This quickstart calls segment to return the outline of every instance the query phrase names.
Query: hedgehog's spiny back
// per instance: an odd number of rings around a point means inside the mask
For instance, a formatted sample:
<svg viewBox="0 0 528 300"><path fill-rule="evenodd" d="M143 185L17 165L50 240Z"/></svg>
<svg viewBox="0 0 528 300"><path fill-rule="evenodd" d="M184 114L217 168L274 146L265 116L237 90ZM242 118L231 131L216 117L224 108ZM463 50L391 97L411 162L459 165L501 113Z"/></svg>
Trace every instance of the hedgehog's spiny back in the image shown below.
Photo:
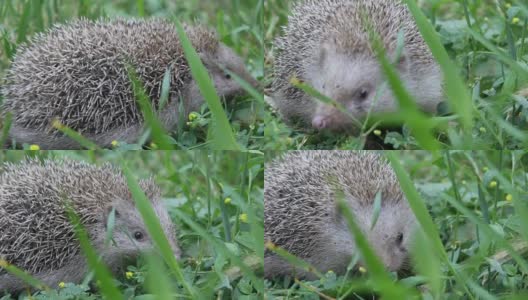
<svg viewBox="0 0 528 300"><path fill-rule="evenodd" d="M381 191L385 201L400 201L403 197L396 175L386 160L378 154L359 151L292 151L273 163L266 175L266 181L270 187L282 187L286 190L291 189L291 194L306 194L306 198L317 196L322 197L326 193L334 193L336 188L340 188L347 194L352 196L364 205L371 205L377 193ZM328 204L323 202L330 199L319 199L319 205L324 206ZM311 192L316 195L307 194Z"/></svg>
<svg viewBox="0 0 528 300"><path fill-rule="evenodd" d="M334 45L337 51L344 53L375 58L374 54L369 41L368 32L365 27L364 16L367 16L379 35L386 49L394 51L396 47L397 39L400 29L405 28L405 44L408 51L407 55L415 62L429 65L434 63L432 56L421 36L410 13L402 3L392 0L307 0L296 2L293 8L283 35L277 39L275 44L280 54L276 56L274 90L284 92L290 98L295 99L300 97L303 93L289 85L290 77L295 76L302 80L306 80L305 76L307 67L314 64L323 43L327 42Z"/></svg>
<svg viewBox="0 0 528 300"><path fill-rule="evenodd" d="M83 19L68 24L55 26L46 33L37 35L29 46L21 47L7 76L7 84L4 91L4 111L13 111L16 123L24 127L49 131L51 121L56 118L63 124L76 130L87 133L100 133L123 126L129 126L139 123L142 118L134 97L126 64L133 66L153 102L157 107L161 90L161 82L168 66L171 67L171 83L170 96L176 99L180 96L185 83L191 80L188 65L184 57L177 32L171 23L159 20L140 21L119 19L111 21L100 20L96 22ZM188 34L195 37L202 44L194 44L199 49L216 50L217 40L212 33L202 29L192 32L192 28L188 27Z"/></svg>

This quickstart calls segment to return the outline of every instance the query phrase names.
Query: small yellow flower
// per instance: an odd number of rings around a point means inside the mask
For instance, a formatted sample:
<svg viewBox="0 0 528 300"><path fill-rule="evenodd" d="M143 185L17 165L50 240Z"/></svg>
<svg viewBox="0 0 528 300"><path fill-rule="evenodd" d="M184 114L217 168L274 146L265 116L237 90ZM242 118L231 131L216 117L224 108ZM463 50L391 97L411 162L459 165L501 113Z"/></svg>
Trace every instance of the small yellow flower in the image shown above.
<svg viewBox="0 0 528 300"><path fill-rule="evenodd" d="M129 271L125 273L126 279L131 279L133 277L134 273Z"/></svg>
<svg viewBox="0 0 528 300"><path fill-rule="evenodd" d="M373 131L374 135L379 136L382 134L381 130L376 129L376 130Z"/></svg>
<svg viewBox="0 0 528 300"><path fill-rule="evenodd" d="M299 85L301 82L297 77L293 77L290 79L290 83L295 86L295 85Z"/></svg>
<svg viewBox="0 0 528 300"><path fill-rule="evenodd" d="M361 266L360 265L359 270L360 272L364 274L365 272L366 274L367 270L365 267Z"/></svg>
<svg viewBox="0 0 528 300"><path fill-rule="evenodd" d="M120 143L116 140L113 140L111 143L111 144L113 147L117 147L119 144Z"/></svg>
<svg viewBox="0 0 528 300"><path fill-rule="evenodd" d="M265 247L270 250L275 250L277 247L274 243L270 241L266 241L265 243Z"/></svg>
<svg viewBox="0 0 528 300"><path fill-rule="evenodd" d="M327 274L328 273L329 274L334 273L333 270L328 270Z"/></svg>
<svg viewBox="0 0 528 300"><path fill-rule="evenodd" d="M199 117L198 113L194 112L190 112L188 118L190 122L191 120L191 122L195 120Z"/></svg>
<svg viewBox="0 0 528 300"><path fill-rule="evenodd" d="M489 183L489 187L491 188L495 188L497 186L497 182L496 181L492 181Z"/></svg>
<svg viewBox="0 0 528 300"><path fill-rule="evenodd" d="M505 201L511 202L513 200L513 196L511 194L507 194L505 198L507 200Z"/></svg>
<svg viewBox="0 0 528 300"><path fill-rule="evenodd" d="M150 144L150 148L153 149L157 149L158 147L158 145L156 143L152 142Z"/></svg>
<svg viewBox="0 0 528 300"><path fill-rule="evenodd" d="M7 267L8 266L8 262L6 260L2 259L0 259L0 267L3 268Z"/></svg>
<svg viewBox="0 0 528 300"><path fill-rule="evenodd" d="M507 9L511 8L511 3L506 3L505 6Z"/></svg>
<svg viewBox="0 0 528 300"><path fill-rule="evenodd" d="M487 167L483 167L483 171L486 172L490 169Z"/></svg>
<svg viewBox="0 0 528 300"><path fill-rule="evenodd" d="M40 150L40 149L39 145L33 144L29 146L29 150L34 151L36 151Z"/></svg>
<svg viewBox="0 0 528 300"><path fill-rule="evenodd" d="M229 197L228 197L224 199L224 203L226 204L230 204L232 199Z"/></svg>
<svg viewBox="0 0 528 300"><path fill-rule="evenodd" d="M247 214L244 213L239 215L239 220L244 223L247 223L248 222L248 218Z"/></svg>
<svg viewBox="0 0 528 300"><path fill-rule="evenodd" d="M484 127L480 127L479 130L481 133L486 133L487 131L488 130Z"/></svg>
<svg viewBox="0 0 528 300"><path fill-rule="evenodd" d="M64 126L58 119L54 119L52 122L52 126L57 129L61 129L65 127Z"/></svg>
<svg viewBox="0 0 528 300"><path fill-rule="evenodd" d="M64 288L65 287L65 283L64 282L60 282L58 285L59 288Z"/></svg>
<svg viewBox="0 0 528 300"><path fill-rule="evenodd" d="M512 20L512 24L516 25L517 24L521 21L520 20L518 17L514 17Z"/></svg>

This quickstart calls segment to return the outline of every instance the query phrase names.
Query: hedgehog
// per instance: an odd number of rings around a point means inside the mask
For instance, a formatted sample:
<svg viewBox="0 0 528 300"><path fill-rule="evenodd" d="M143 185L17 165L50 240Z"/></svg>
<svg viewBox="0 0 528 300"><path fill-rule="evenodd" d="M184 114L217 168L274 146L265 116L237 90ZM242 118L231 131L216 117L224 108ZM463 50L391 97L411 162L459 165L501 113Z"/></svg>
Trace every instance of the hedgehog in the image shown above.
<svg viewBox="0 0 528 300"><path fill-rule="evenodd" d="M30 159L17 164L5 163L0 170L0 259L27 272L49 287L56 287L61 282L81 283L88 270L87 265L68 214L70 208L78 215L92 245L112 272L117 274L123 269L125 260L137 258L140 253L154 251L155 247L128 188L126 180L118 169L107 163L101 166L70 160L48 160L42 161ZM138 182L151 203L176 258L180 258L180 251L176 238L175 228L160 198L160 190L151 178ZM0 291L16 292L26 288L23 282L0 267ZM109 228L109 217L112 213L114 217L114 226Z"/></svg>
<svg viewBox="0 0 528 300"><path fill-rule="evenodd" d="M416 100L419 108L428 113L436 112L438 104L443 100L442 75L439 67L419 32L415 22L407 7L399 1L391 0L307 0L296 2L288 19L288 24L283 28L284 34L275 40L274 79L271 89L273 104L286 123L307 130L357 133L361 124L369 113L378 115L398 110L398 103L386 82L385 77L369 38L371 32L377 33L388 56L394 64L403 83ZM335 105L326 104L310 96L292 84L294 79L313 87L324 95L339 103L344 112ZM403 37L404 45L399 54L398 41L401 32Z"/></svg>
<svg viewBox="0 0 528 300"><path fill-rule="evenodd" d="M319 271L326 272L331 270L337 274L344 274L357 253L353 236L348 229L348 223L337 206L338 197L342 197L368 241L387 269L391 271L409 271L409 251L416 223L416 219L401 190L395 174L387 162L376 153L370 152L342 151L292 151L273 161L265 168L265 187L264 191L265 203L265 241L283 249L309 263ZM266 248L265 257L265 277L270 278L285 276L296 276L300 278L315 279L315 275L304 270L296 269L270 250ZM375 200L378 192L381 197L381 207L378 218L372 228Z"/></svg>
<svg viewBox="0 0 528 300"><path fill-rule="evenodd" d="M110 147L113 141L136 143L146 128L143 116L135 97L130 72L135 71L149 98L153 108L163 127L167 130L174 129L180 116L199 110L204 101L197 84L193 79L175 25L162 19L132 20L121 19L92 21L83 18L64 24L55 25L46 32L38 34L27 44L20 47L6 76L6 83L2 91L4 101L1 107L2 117L11 114L13 120L9 138L19 144L37 144L43 149L73 149L82 147L55 128L66 125L102 147ZM216 33L200 25L193 26L185 25L184 29L208 71L220 96L230 98L243 94L243 89L231 75L235 74L254 86L258 85L245 68L243 60L232 50L218 40ZM160 104L164 75L170 73L170 84L168 101Z"/></svg>

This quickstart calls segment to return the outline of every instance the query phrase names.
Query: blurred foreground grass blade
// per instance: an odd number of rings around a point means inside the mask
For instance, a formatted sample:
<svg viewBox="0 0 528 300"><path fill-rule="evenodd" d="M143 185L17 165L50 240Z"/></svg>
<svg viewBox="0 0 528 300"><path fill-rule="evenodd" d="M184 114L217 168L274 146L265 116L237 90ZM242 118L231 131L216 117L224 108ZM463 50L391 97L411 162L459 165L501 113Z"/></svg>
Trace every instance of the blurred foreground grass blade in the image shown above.
<svg viewBox="0 0 528 300"><path fill-rule="evenodd" d="M436 255L447 261L447 253L446 255L441 239L440 241L439 233L431 217L428 212L426 207L420 196L414 186L412 182L400 163L397 156L391 151L385 151L386 155L390 162L398 178L401 187L411 208L417 219L422 229L428 238L432 239Z"/></svg>
<svg viewBox="0 0 528 300"><path fill-rule="evenodd" d="M3 127L2 130L2 134L0 137L0 147L5 147L7 141L9 137L9 132L11 127L12 121L12 115L11 113L7 113L5 118L1 123Z"/></svg>
<svg viewBox="0 0 528 300"><path fill-rule="evenodd" d="M385 151L386 155L390 162L398 178L400 185L413 212L417 219L421 229L423 230L427 238L431 239L431 247L435 252L434 254L442 261L446 264L457 280L464 288L469 295L467 283L469 280L463 276L454 268L449 259L443 245L437 228L428 212L426 207L419 194L408 175L400 163L397 156L391 151Z"/></svg>
<svg viewBox="0 0 528 300"><path fill-rule="evenodd" d="M156 143L160 150L170 150L174 148L169 139L166 132L161 123L155 114L150 100L140 79L135 70L132 66L128 66L127 69L130 80L131 80L134 96L140 107L145 122L151 130L151 136L152 142Z"/></svg>
<svg viewBox="0 0 528 300"><path fill-rule="evenodd" d="M469 139L472 137L471 132L473 125L473 103L456 66L451 60L447 52L444 48L435 30L418 6L415 0L404 0L415 19L417 25L423 38L428 45L433 55L443 71L445 88L449 103L453 110L459 117L465 131L465 139ZM467 145L471 145L469 141L465 141Z"/></svg>
<svg viewBox="0 0 528 300"><path fill-rule="evenodd" d="M322 279L324 276L322 273L309 263L298 257L290 253L286 250L282 248L277 246L271 242L267 241L265 247L274 253L279 256L292 266L305 271L313 274Z"/></svg>
<svg viewBox="0 0 528 300"><path fill-rule="evenodd" d="M161 300L169 300L174 299L174 292L173 287L170 282L166 270L166 268L160 258L156 256L152 255L147 255L147 264L149 267L147 272L146 281L147 289L150 293L154 295L154 299Z"/></svg>
<svg viewBox="0 0 528 300"><path fill-rule="evenodd" d="M136 0L136 2L138 14L140 17L144 17L145 15L145 1L143 0Z"/></svg>
<svg viewBox="0 0 528 300"><path fill-rule="evenodd" d="M17 45L22 43L26 41L27 31L29 27L29 19L31 11L31 6L33 1L25 1L22 15L20 21L18 22L16 43Z"/></svg>
<svg viewBox="0 0 528 300"><path fill-rule="evenodd" d="M417 229L413 234L414 238L411 256L414 262L413 266L416 270L418 274L422 275L426 278L432 293L435 299L441 299L443 283L441 265L438 255L431 255L431 253L435 251L430 239L424 234L423 230Z"/></svg>
<svg viewBox="0 0 528 300"><path fill-rule="evenodd" d="M390 299L408 299L412 291L408 291L403 287L393 282L382 263L376 255L373 249L369 244L365 236L360 228L355 222L355 218L344 200L345 194L341 191L336 189L336 193L337 204L339 211L347 221L349 230L353 237L356 245L362 255L364 262L376 288L376 292L379 292L383 298Z"/></svg>
<svg viewBox="0 0 528 300"><path fill-rule="evenodd" d="M152 206L137 181L133 176L127 166L123 164L122 169L127 181L128 186L138 209L147 228L149 234L157 246L165 261L169 267L174 273L178 280L188 292L190 296L195 300L198 296L197 291L187 281L176 259L161 225Z"/></svg>
<svg viewBox="0 0 528 300"><path fill-rule="evenodd" d="M52 124L53 127L61 132L68 137L76 142L82 147L85 149L94 150L100 149L100 147L96 144L80 134L80 133L66 126L61 124L58 120L55 120Z"/></svg>
<svg viewBox="0 0 528 300"><path fill-rule="evenodd" d="M29 285L35 288L35 289L42 290L42 289L49 290L49 287L48 287L43 283L39 280L35 278L28 273L20 269L15 266L10 264L6 261L0 258L0 269L3 269L9 273L22 280Z"/></svg>
<svg viewBox="0 0 528 300"><path fill-rule="evenodd" d="M225 244L219 241L200 226L192 220L185 214L177 210L172 211L177 217L188 225L196 234L200 236L206 240L214 247L215 251L220 252L226 257L229 257L235 265L237 265L248 278L252 281L255 288L260 294L264 294L264 284L263 279L256 276L253 270L252 270L243 262L239 256L235 254L227 248Z"/></svg>
<svg viewBox="0 0 528 300"><path fill-rule="evenodd" d="M82 225L79 216L74 211L72 207L68 205L66 209L67 214L70 221L74 227L74 231L76 236L79 241L82 251L87 261L88 266L95 272L95 276L99 283L98 285L104 298L114 300L125 299L114 283L114 279L111 273L105 264L100 259L97 254L97 253L90 243L88 234Z"/></svg>
<svg viewBox="0 0 528 300"><path fill-rule="evenodd" d="M437 141L433 135L433 131L436 122L421 112L412 95L407 90L400 78L395 68L387 57L383 44L379 35L373 28L372 24L367 23L365 27L369 29L369 34L370 42L375 50L377 58L381 65L384 73L392 90L398 101L400 109L399 111L402 116L402 120L410 127L417 141L423 149L441 149L441 144Z"/></svg>
<svg viewBox="0 0 528 300"><path fill-rule="evenodd" d="M212 142L211 146L213 150L241 150L240 146L237 143L228 119L224 110L221 104L220 99L216 92L214 85L206 69L200 59L199 56L193 47L180 22L176 20L176 26L178 33L185 55L190 67L192 75L199 88L202 95L207 103L213 118L213 124L210 125L212 130Z"/></svg>

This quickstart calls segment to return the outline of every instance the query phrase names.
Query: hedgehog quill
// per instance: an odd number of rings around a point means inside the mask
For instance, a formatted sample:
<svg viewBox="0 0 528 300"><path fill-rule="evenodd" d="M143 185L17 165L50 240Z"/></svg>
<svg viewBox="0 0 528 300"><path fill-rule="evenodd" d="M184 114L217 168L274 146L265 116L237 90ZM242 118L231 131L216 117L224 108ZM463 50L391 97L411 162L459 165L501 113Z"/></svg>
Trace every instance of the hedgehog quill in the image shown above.
<svg viewBox="0 0 528 300"><path fill-rule="evenodd" d="M135 205L125 179L117 169L108 164L98 166L68 160L62 161L46 161L42 163L36 160L28 160L18 164L4 164L0 174L0 258L30 274L52 288L56 288L60 282L81 283L88 270L88 267L75 235L74 227L69 221L67 214L67 207L71 207L79 217L92 245L112 271L116 273L123 268L124 258L137 258L141 252L156 250L140 214ZM160 190L152 180L143 180L139 183L153 207L172 248L175 257L179 258L181 252L176 239L176 232L172 222L160 199ZM16 292L26 288L25 283L0 267L0 291ZM113 210L115 218L111 243L107 243L107 220Z"/></svg>
<svg viewBox="0 0 528 300"><path fill-rule="evenodd" d="M275 57L273 92L273 103L287 123L305 128L343 132L357 133L358 126L354 119L360 122L370 113L388 113L397 111L398 103L385 81L384 75L370 42L368 24L378 35L390 59L394 61L400 77L407 88L417 101L419 108L429 113L436 113L437 105L443 100L442 77L440 69L420 34L413 18L406 6L399 1L390 0L307 0L296 2L282 36L276 39L275 45L277 49ZM322 103L290 84L292 77L302 81L339 103L347 110L348 115L330 105ZM403 52L398 56L398 35L403 32Z"/></svg>
<svg viewBox="0 0 528 300"><path fill-rule="evenodd" d="M37 144L43 149L73 149L80 148L79 144L61 133L53 127L54 122L71 128L102 147L110 147L113 141L135 143L144 131L145 127L142 114L134 96L127 66L133 67L144 86L160 121L166 130L174 129L180 115L187 116L190 111L198 111L204 100L196 83L193 79L174 25L161 19L135 20L118 19L93 21L81 19L62 25L56 25L46 32L36 35L28 45L20 47L6 76L6 84L2 91L4 102L1 108L2 116L10 113L14 116L9 138L19 144ZM230 49L219 41L215 33L201 26L186 26L185 31L209 72L219 95L228 98L243 94L244 90L225 70L232 72L253 85L258 85L247 71L241 58ZM171 76L168 102L160 108L162 81L168 69Z"/></svg>

